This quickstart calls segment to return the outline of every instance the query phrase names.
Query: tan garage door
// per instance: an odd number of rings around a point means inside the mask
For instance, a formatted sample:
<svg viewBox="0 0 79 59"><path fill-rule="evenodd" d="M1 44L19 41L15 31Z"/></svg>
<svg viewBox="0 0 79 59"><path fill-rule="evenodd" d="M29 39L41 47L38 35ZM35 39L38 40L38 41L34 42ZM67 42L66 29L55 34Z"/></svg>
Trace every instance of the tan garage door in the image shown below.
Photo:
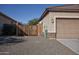
<svg viewBox="0 0 79 59"><path fill-rule="evenodd" d="M57 19L57 36L56 37L60 39L79 39L79 19L73 19L63 18L59 18L61 19Z"/></svg>

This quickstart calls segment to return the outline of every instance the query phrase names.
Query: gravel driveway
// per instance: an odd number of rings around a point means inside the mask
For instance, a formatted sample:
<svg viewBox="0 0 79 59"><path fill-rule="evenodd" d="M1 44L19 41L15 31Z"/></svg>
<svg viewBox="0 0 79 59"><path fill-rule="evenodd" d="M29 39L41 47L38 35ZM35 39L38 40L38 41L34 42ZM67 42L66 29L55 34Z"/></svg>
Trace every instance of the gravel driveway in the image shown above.
<svg viewBox="0 0 79 59"><path fill-rule="evenodd" d="M60 43L56 40L55 39L49 40L51 39L46 39L42 37L40 37L32 36L34 37L30 36L29 37L25 36L27 37L22 37L22 39L26 40L24 42L16 43L12 43L0 45L0 54L3 55L1 54L8 55L76 55L76 53L71 50Z"/></svg>

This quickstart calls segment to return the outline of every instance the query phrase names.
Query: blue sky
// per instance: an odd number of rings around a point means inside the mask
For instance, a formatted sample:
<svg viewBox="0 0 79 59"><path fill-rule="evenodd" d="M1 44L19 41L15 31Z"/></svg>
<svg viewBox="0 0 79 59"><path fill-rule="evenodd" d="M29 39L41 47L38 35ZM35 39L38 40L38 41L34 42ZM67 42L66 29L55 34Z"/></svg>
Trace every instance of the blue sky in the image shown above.
<svg viewBox="0 0 79 59"><path fill-rule="evenodd" d="M0 12L2 12L12 18L16 20L17 21L21 22L22 23L28 23L28 21L35 18L39 18L41 16L45 9L46 8L50 6L59 6L61 4L0 4Z"/></svg>

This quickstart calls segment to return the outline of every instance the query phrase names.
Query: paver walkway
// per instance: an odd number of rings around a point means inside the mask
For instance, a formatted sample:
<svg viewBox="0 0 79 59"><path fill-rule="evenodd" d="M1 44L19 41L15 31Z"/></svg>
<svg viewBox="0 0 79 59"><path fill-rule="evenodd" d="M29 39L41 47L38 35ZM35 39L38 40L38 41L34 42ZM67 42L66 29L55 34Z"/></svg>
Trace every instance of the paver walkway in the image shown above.
<svg viewBox="0 0 79 59"><path fill-rule="evenodd" d="M42 38L44 37L38 37L34 36L36 37L32 36L34 37L30 36L28 37L24 37L22 38L26 41L20 43L12 44L13 43L8 44L4 45L6 44L2 45L0 45L0 54L4 54L15 55L76 55L76 53L71 50L60 43L56 40L52 39L53 40Z"/></svg>

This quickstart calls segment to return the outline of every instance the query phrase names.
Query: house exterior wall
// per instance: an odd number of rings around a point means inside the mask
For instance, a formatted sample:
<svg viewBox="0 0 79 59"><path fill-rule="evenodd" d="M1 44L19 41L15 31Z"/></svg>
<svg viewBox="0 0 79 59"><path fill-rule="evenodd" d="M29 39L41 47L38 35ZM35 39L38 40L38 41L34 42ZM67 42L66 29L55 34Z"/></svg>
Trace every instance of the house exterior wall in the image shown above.
<svg viewBox="0 0 79 59"><path fill-rule="evenodd" d="M79 18L79 13L75 13L75 12L50 12L50 16L52 16L53 19L54 19L54 25L53 28L54 28L54 31L52 31L56 33L56 18ZM53 16L52 15L53 15Z"/></svg>
<svg viewBox="0 0 79 59"><path fill-rule="evenodd" d="M0 23L0 36L2 33L3 24L1 23Z"/></svg>
<svg viewBox="0 0 79 59"><path fill-rule="evenodd" d="M15 24L15 22L11 20L10 20L7 18L1 15L0 16L0 23L7 24Z"/></svg>
<svg viewBox="0 0 79 59"><path fill-rule="evenodd" d="M50 13L49 13L39 22L42 23L43 23L43 31L44 33L46 28L47 29L49 33L53 33L54 29L53 30L54 24L51 22L52 18Z"/></svg>
<svg viewBox="0 0 79 59"><path fill-rule="evenodd" d="M7 17L3 16L5 15L0 14L0 35L3 35L3 29L5 25L12 24L16 24L16 22Z"/></svg>
<svg viewBox="0 0 79 59"><path fill-rule="evenodd" d="M54 34L55 35L51 37L55 37L56 35L56 18L79 18L79 13L75 12L77 13L73 12L50 12L39 22L42 23L43 23L43 33L45 33L45 26L47 26L48 34L48 36L51 32L52 33Z"/></svg>
<svg viewBox="0 0 79 59"><path fill-rule="evenodd" d="M11 34L14 35L20 35L21 36L26 35L25 26L18 22L14 20L6 15L2 13L0 13L0 35L8 35L5 33L8 32L10 33L11 36ZM5 29L5 28L9 29L6 27L10 27L9 26L13 27L8 30L11 30L12 32L9 31ZM3 24L3 28L2 26ZM13 28L15 29L12 29ZM5 32L5 31L6 31L6 32Z"/></svg>

